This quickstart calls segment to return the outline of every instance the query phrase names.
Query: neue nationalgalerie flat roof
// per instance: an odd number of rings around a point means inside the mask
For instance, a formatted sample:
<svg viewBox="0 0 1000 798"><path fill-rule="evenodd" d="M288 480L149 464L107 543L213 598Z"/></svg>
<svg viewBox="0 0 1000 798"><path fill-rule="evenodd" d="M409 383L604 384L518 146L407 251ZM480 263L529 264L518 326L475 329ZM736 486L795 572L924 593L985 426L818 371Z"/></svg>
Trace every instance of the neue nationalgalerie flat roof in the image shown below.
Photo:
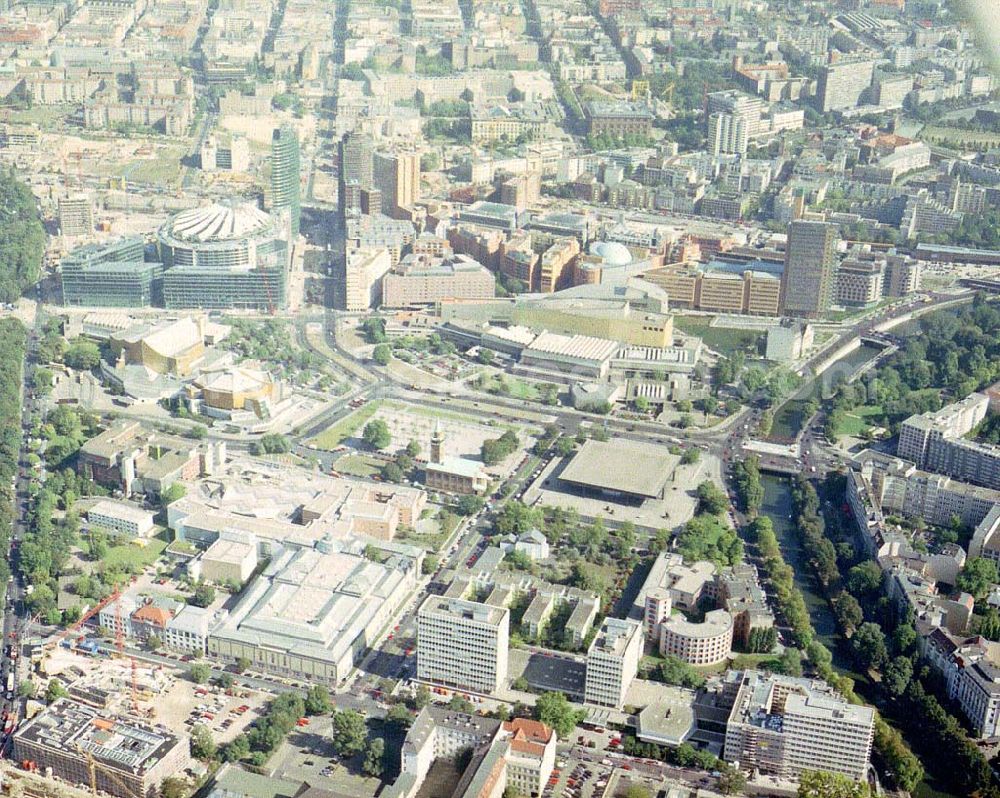
<svg viewBox="0 0 1000 798"><path fill-rule="evenodd" d="M581 486L651 498L658 498L662 496L665 484L680 459L660 446L627 440L607 441L588 440L561 474L560 479Z"/></svg>

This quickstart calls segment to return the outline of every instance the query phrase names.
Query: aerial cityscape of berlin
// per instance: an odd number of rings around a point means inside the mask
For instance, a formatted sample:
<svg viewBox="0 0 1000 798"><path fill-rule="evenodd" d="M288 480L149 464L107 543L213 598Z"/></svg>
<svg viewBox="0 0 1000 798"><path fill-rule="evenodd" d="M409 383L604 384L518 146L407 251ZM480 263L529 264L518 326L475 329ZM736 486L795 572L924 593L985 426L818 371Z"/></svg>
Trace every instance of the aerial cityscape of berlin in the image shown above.
<svg viewBox="0 0 1000 798"><path fill-rule="evenodd" d="M0 798L1000 798L1000 0L1 0L0 38Z"/></svg>

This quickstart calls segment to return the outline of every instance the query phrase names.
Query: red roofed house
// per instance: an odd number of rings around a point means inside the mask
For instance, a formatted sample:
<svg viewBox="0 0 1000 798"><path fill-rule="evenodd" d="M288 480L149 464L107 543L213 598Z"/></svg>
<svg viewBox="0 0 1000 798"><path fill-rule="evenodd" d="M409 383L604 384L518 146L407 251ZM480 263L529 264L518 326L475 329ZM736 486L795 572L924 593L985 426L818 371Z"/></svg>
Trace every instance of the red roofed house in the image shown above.
<svg viewBox="0 0 1000 798"><path fill-rule="evenodd" d="M522 718L517 718L503 723L503 730L510 734L510 748L507 760L507 784L524 796L537 796L541 794L554 767L557 737L553 730L541 722Z"/></svg>

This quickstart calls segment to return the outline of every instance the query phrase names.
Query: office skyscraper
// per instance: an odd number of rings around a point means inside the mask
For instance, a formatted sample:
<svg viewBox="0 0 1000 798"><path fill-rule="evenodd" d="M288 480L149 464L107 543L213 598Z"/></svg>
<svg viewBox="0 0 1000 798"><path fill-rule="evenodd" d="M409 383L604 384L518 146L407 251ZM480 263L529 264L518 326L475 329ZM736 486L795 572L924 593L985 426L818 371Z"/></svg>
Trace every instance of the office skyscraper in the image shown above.
<svg viewBox="0 0 1000 798"><path fill-rule="evenodd" d="M89 196L83 194L79 194L71 197L60 198L58 202L58 220L61 234L65 236L81 236L93 234L94 225L92 208Z"/></svg>
<svg viewBox="0 0 1000 798"><path fill-rule="evenodd" d="M708 126L708 150L712 155L727 154L736 154L745 155L748 148L748 133L746 121L743 116L727 113L715 113L710 115Z"/></svg>
<svg viewBox="0 0 1000 798"><path fill-rule="evenodd" d="M411 208L419 198L420 174L419 155L415 153L401 152L376 153L374 157L374 185L382 192L382 209L385 214L395 218L401 218L401 210Z"/></svg>
<svg viewBox="0 0 1000 798"><path fill-rule="evenodd" d="M782 310L787 315L806 317L816 317L827 311L831 305L835 283L835 270L836 226L822 222L797 220L789 224L785 256L785 266L781 284Z"/></svg>
<svg viewBox="0 0 1000 798"><path fill-rule="evenodd" d="M289 211L292 237L296 237L299 232L301 211L300 184L301 180L300 167L300 151L298 138L291 126L286 125L275 130L272 137L271 160L271 204L273 212Z"/></svg>
<svg viewBox="0 0 1000 798"><path fill-rule="evenodd" d="M358 132L348 132L341 140L339 144L340 167L339 184L339 202L340 212L345 215L352 211L361 211L361 192L370 190L374 187L373 176L373 144L371 136Z"/></svg>

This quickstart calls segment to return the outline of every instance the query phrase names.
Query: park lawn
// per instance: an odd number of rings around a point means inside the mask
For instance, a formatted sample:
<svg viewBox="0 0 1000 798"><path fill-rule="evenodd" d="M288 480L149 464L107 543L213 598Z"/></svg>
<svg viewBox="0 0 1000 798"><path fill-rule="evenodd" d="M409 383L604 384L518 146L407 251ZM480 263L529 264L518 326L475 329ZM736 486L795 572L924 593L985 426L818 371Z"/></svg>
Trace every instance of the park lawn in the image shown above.
<svg viewBox="0 0 1000 798"><path fill-rule="evenodd" d="M729 355L737 351L756 350L763 335L762 331L712 327L710 318L675 316L675 325L681 332L701 338L706 346L723 355Z"/></svg>
<svg viewBox="0 0 1000 798"><path fill-rule="evenodd" d="M371 419L382 405L382 401L377 400L370 402L344 417L310 440L309 443L314 444L317 448L325 450L333 450L346 438L353 436L359 429Z"/></svg>
<svg viewBox="0 0 1000 798"><path fill-rule="evenodd" d="M9 109L9 121L16 124L37 125L41 127L52 128L61 123L75 110L74 105L46 105L23 109Z"/></svg>
<svg viewBox="0 0 1000 798"><path fill-rule="evenodd" d="M860 436L872 423L870 419L874 417L880 417L883 412L883 408L879 405L866 405L858 407L845 415L845 419L838 429L838 434L854 437Z"/></svg>
<svg viewBox="0 0 1000 798"><path fill-rule="evenodd" d="M952 127L941 125L926 125L917 137L924 141L965 149L983 147L992 147L1000 144L1000 134L987 131L966 130L959 127Z"/></svg>
<svg viewBox="0 0 1000 798"><path fill-rule="evenodd" d="M355 455L351 454L340 458L334 463L333 468L340 473L361 478L367 478L379 473L384 463L374 458L363 455Z"/></svg>
<svg viewBox="0 0 1000 798"><path fill-rule="evenodd" d="M780 657L772 653L760 653L756 654L744 653L739 653L732 660L730 666L734 670L757 669L770 670L768 671L777 672L780 665Z"/></svg>
<svg viewBox="0 0 1000 798"><path fill-rule="evenodd" d="M897 300L893 298L886 298L872 305L868 305L861 307L853 307L832 311L826 314L826 318L830 321L835 322L842 322L850 319L859 318L863 316L874 312L887 306Z"/></svg>
<svg viewBox="0 0 1000 798"><path fill-rule="evenodd" d="M506 395L518 399L532 401L537 401L539 398L539 393L534 383L507 377L506 382L509 389ZM497 388L499 382L495 377L485 382L482 390L488 393Z"/></svg>
<svg viewBox="0 0 1000 798"><path fill-rule="evenodd" d="M109 547L107 554L103 560L109 570L127 569L132 570L139 570L155 562L162 554L167 547L166 532L162 532L158 535L148 540L145 546L126 543Z"/></svg>

